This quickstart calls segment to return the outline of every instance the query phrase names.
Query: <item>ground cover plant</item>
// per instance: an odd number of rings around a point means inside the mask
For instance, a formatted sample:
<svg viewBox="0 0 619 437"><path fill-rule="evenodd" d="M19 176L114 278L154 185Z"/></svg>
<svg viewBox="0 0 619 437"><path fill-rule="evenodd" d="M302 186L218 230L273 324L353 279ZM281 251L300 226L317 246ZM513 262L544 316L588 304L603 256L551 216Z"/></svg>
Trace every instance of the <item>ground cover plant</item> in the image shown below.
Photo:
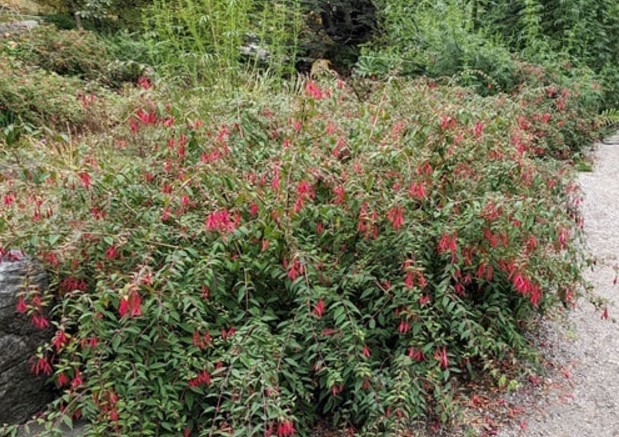
<svg viewBox="0 0 619 437"><path fill-rule="evenodd" d="M377 84L368 99L361 102L343 80L303 81L294 90L269 101L244 101L206 117L168 101L144 78L141 93L131 101L128 118L102 148L100 142L79 142L68 157L54 148L17 149L39 163L35 170L19 168L17 159L4 173L1 225L4 251L17 247L41 260L54 278L51 289L25 291L18 308L39 325L55 324L56 336L38 355L33 371L47 374L62 392L51 419L86 418L95 434L150 435L290 435L307 433L315 419L326 414L337 423L368 434L404 432L411 422L427 414L448 419L451 395L458 389L454 375L467 376L524 348L523 330L534 316L559 303L570 305L583 287L580 270L584 260L579 248L578 192L567 169L554 157L565 138L561 127L580 119L581 135L590 135L594 126L579 118L576 91L545 86L533 87L514 97L482 98L465 89L424 81ZM562 108L549 117L541 110L560 101ZM54 321L42 318L41 309L54 306Z"/></svg>
<svg viewBox="0 0 619 437"><path fill-rule="evenodd" d="M316 421L325 418L344 431L366 435L405 435L415 421L449 422L462 384L528 353L526 337L540 316L571 305L587 288L580 273L588 263L581 239L580 197L570 164L614 117L612 111L597 115L612 102L612 75L587 57L587 43L567 52L547 44L550 26L534 30L534 7L522 10L517 35L479 20L487 10L498 23L504 11L480 3L430 2L413 6L398 0L364 3L363 11L337 12L348 0L326 7L324 2L198 1L166 2L131 2L131 12L144 5L145 31L102 36L80 30L58 31L50 27L0 42L0 256L6 259L30 255L48 271L51 287L42 291L25 284L16 310L38 327L54 326L56 336L33 357L32 372L48 376L60 396L44 417L49 427L84 419L91 435L308 435ZM314 25L327 34L332 52L347 53L349 78L334 73L327 59L314 63L309 76L295 76L294 69L305 37ZM89 15L123 9L121 2L62 2L67 9L86 8ZM328 20L346 22L352 36L329 33ZM245 43L268 50L262 60L239 51ZM542 49L538 58L532 55L536 41ZM336 44L351 45L338 52Z"/></svg>

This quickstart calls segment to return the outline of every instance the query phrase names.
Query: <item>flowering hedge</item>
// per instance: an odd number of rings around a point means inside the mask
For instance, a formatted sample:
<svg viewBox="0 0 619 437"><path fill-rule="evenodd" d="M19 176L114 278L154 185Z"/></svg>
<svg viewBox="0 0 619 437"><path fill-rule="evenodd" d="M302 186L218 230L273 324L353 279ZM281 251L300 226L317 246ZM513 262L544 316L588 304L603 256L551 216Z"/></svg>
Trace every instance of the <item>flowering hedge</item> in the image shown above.
<svg viewBox="0 0 619 437"><path fill-rule="evenodd" d="M569 170L560 162L546 157L561 151L566 124L583 139L591 135L591 125L582 123L575 91L538 86L511 97L482 98L462 89L420 81L377 85L367 100L359 101L345 82L306 82L298 93L273 96L270 102L242 102L237 109L201 119L191 110L160 102L161 95L144 79L142 92L125 125L117 128L105 148L90 139L64 158L47 149L19 150L38 162L36 169L6 171L1 186L4 206L0 213L1 247L20 247L44 261L54 279L51 290L27 290L17 308L40 323L41 307L54 304L56 335L33 364L33 371L47 374L62 392L51 419L85 418L95 434L146 435L273 435L283 437L307 432L316 418L324 416L372 435L404 429L423 414L447 414L457 374L474 372L523 348L527 322L557 303L570 304L582 287L578 193Z"/></svg>

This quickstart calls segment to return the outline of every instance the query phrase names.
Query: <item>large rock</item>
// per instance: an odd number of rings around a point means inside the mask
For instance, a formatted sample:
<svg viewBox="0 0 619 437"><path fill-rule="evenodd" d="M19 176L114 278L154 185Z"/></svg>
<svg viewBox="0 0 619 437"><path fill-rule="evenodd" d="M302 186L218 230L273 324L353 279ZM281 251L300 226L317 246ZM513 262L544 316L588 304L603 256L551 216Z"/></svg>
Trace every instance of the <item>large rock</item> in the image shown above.
<svg viewBox="0 0 619 437"><path fill-rule="evenodd" d="M32 326L27 316L16 312L17 295L26 280L44 289L47 285L46 277L43 271L27 258L16 259L12 256L0 258L0 425L4 423L21 423L34 414L42 410L53 398L53 394L45 385L45 377L36 377L31 370L31 360L40 345L51 338L52 333L51 329L42 331Z"/></svg>
<svg viewBox="0 0 619 437"><path fill-rule="evenodd" d="M40 24L34 20L26 20L24 21L20 21L4 23L0 23L0 38L7 37L11 36L11 35L23 33L32 30Z"/></svg>

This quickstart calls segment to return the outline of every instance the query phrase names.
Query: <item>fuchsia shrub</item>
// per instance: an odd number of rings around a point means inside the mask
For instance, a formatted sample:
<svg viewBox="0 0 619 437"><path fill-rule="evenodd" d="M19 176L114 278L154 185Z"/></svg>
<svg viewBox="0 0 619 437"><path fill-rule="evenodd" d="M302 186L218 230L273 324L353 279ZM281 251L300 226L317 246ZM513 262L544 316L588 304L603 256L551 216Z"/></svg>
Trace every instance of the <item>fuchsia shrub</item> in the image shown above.
<svg viewBox="0 0 619 437"><path fill-rule="evenodd" d="M559 303L569 305L582 289L581 271L579 193L568 168L553 158L565 139L560 122L576 126L579 102L565 90L557 92L565 107L548 118L541 111L559 101L547 88L527 89L512 97L481 98L459 88L438 87L422 81L379 84L366 101L360 102L344 82L308 83L298 95L274 95L271 102L246 102L225 116L196 117L195 112L157 102L157 90L147 85L134 112L106 146L82 144L71 166L58 167L58 160L40 159L36 176L14 172L1 184L6 205L0 214L4 247L21 247L46 263L57 284L48 292L25 292L19 310L36 317L38 301L48 304L54 295L56 336L38 358L34 371L53 374L51 379L63 393L50 417L83 417L97 433L131 435L275 435L281 437L306 433L316 418L328 416L348 428L373 434L398 431L425 414L446 414L457 374L472 373L486 364L519 351L525 344L523 332L534 316ZM592 128L583 124L577 134L587 139Z"/></svg>

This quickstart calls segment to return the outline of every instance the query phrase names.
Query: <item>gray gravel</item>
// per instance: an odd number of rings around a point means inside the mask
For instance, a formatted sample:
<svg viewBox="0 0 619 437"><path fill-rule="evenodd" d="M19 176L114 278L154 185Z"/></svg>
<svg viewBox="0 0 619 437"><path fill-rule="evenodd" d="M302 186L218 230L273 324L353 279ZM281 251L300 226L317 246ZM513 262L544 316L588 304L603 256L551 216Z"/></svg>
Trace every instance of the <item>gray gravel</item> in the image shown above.
<svg viewBox="0 0 619 437"><path fill-rule="evenodd" d="M581 173L580 180L585 199L583 209L587 242L597 261L595 269L587 274L595 289L595 293L609 300L609 320L602 320L600 312L584 299L579 304L577 309L571 313L569 325L557 323L551 325L550 349L555 358L564 365L564 373L569 382L554 390L543 399L535 400L525 415L524 426L517 426L500 432L499 437L536 437L540 436L557 437L619 437L619 324L611 320L619 315L619 286L612 286L616 267L619 263L619 136L605 140L618 145L599 144L594 152L595 166L593 173Z"/></svg>

